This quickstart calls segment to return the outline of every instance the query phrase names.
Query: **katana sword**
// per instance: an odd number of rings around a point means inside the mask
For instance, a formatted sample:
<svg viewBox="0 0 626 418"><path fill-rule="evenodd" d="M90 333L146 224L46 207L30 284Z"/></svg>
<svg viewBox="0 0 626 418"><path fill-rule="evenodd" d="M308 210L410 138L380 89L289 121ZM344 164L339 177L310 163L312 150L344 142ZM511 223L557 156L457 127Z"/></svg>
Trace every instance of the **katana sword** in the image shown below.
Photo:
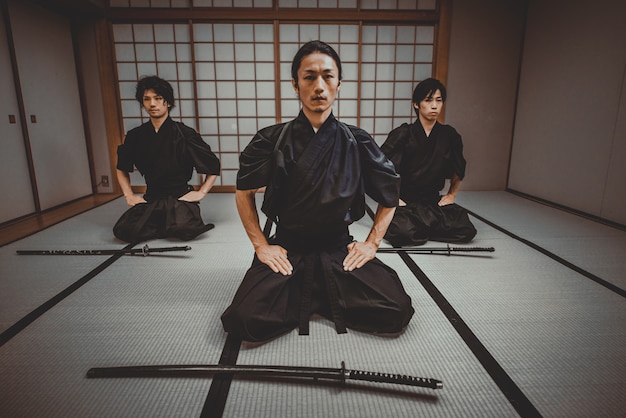
<svg viewBox="0 0 626 418"><path fill-rule="evenodd" d="M427 254L444 253L449 256L454 252L495 252L495 247L453 247L448 245L445 247L425 247L415 246L399 247L379 248L376 252L383 253L395 253L402 251L411 254Z"/></svg>
<svg viewBox="0 0 626 418"><path fill-rule="evenodd" d="M17 254L22 255L114 255L118 254L131 255L138 255L147 256L152 253L156 253L178 251L185 251L192 250L190 246L159 247L155 248L150 248L146 243L142 248L134 249L108 249L86 250L16 250Z"/></svg>
<svg viewBox="0 0 626 418"><path fill-rule="evenodd" d="M344 383L349 380L396 384L438 389L442 389L443 385L441 381L437 379L368 371L350 370L345 368L345 364L342 360L340 369L314 367L263 365L163 365L129 366L90 368L87 373L87 378L114 378L137 377L204 377L211 376L217 373L228 373L246 376L271 377L286 377L305 378L340 381Z"/></svg>

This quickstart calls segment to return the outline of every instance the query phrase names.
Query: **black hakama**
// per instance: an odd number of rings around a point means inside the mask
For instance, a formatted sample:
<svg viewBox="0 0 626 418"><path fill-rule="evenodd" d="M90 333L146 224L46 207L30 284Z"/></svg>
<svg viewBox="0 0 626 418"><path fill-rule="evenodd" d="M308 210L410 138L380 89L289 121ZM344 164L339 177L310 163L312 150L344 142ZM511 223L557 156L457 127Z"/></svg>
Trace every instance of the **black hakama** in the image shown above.
<svg viewBox="0 0 626 418"><path fill-rule="evenodd" d="M401 178L400 197L407 205L398 207L384 238L394 246L422 245L429 240L456 243L470 242L476 234L476 230L470 220L466 210L455 203L439 207L440 191L444 186L445 180L451 178L456 174L461 181L465 176L466 161L463 156L463 147L461 137L453 127L436 123L428 138L418 118L412 125L404 124L392 131L381 148L385 154L393 163Z"/></svg>
<svg viewBox="0 0 626 418"><path fill-rule="evenodd" d="M118 147L118 169L127 172L132 172L134 166L145 177L147 188L144 198L147 202L135 205L126 211L117 222L113 229L114 235L123 241L134 242L157 238L175 238L183 240L189 240L212 228L212 224L205 225L201 216L198 202L185 202L177 199L193 189L188 183L195 169L198 173L209 175L219 175L220 162L209 146L194 129L174 121L169 116L157 133L150 121L129 131L123 144Z"/></svg>
<svg viewBox="0 0 626 418"><path fill-rule="evenodd" d="M269 217L277 220L277 233L269 242L286 248L294 273L286 276L274 272L255 257L232 301L221 317L225 330L247 341L263 341L280 335L299 327L300 334L308 334L308 322L311 314L318 314L334 322L338 333L346 332L346 328L373 333L396 334L404 329L414 313L410 298L405 292L395 271L375 258L362 267L349 272L344 271L342 263L348 253L347 246L352 240L347 226L364 215L364 191L385 207L394 207L398 197L398 177L392 166L369 135L358 128L343 126L331 115L316 134L302 112L286 129L285 140L278 158L274 148L284 124L272 126L257 133L241 155L237 186L241 191L268 186L263 207Z"/></svg>

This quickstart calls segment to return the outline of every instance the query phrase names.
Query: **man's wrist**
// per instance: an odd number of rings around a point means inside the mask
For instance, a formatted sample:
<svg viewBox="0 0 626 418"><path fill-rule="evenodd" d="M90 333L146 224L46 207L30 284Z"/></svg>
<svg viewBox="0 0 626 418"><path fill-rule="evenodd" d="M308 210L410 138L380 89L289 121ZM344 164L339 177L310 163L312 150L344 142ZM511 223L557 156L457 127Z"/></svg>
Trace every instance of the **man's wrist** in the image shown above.
<svg viewBox="0 0 626 418"><path fill-rule="evenodd" d="M365 242L373 245L377 248L379 247L381 242L382 242L382 238L378 238L370 236L370 237L367 238Z"/></svg>

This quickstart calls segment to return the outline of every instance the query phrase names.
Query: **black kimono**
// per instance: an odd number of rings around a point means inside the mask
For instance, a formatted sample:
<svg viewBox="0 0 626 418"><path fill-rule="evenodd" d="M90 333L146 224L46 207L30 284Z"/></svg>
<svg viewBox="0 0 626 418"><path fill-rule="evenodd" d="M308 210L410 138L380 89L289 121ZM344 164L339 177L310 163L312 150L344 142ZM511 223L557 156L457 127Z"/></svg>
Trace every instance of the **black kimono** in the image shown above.
<svg viewBox="0 0 626 418"><path fill-rule="evenodd" d="M275 150L277 140L286 124L270 126L258 132L240 156L237 189L249 190L267 186L262 210L272 219L277 221L276 235L269 242L286 248L294 272L287 276L274 272L255 256L231 304L221 317L225 330L247 341L263 341L290 331L299 326L300 334L308 334L308 320L315 313L334 321L338 333L346 332L346 328L378 333L398 333L405 328L414 312L411 302L394 270L375 258L352 272L344 272L342 264L348 253L347 246L353 239L349 234L348 225L362 217L365 211L364 192L383 206L394 207L398 198L398 177L392 165L366 131L339 123L332 114L316 134L303 112L286 127L282 144Z"/></svg>
<svg viewBox="0 0 626 418"><path fill-rule="evenodd" d="M418 118L412 125L404 124L390 132L387 139L381 148L385 154L393 163L401 178L400 197L406 204L397 208L385 237L393 246L414 245L421 245L430 240L448 242L469 242L474 238L476 231L469 218L466 210L455 204L439 206L440 190L444 187L446 179L451 179L455 173L462 181L465 175L466 162L463 156L463 147L461 137L453 127L436 122L428 138Z"/></svg>
<svg viewBox="0 0 626 418"><path fill-rule="evenodd" d="M188 183L195 168L198 173L210 175L219 175L220 162L209 146L195 130L168 117L157 133L150 121L127 132L124 143L117 148L118 159L117 168L122 171L131 172L135 166L145 178L147 188L144 198L148 203L135 205L125 212L115 225L113 230L116 237L128 242L134 242L156 238L174 237L183 240L189 240L213 227L212 223L205 225L202 220L198 203L179 201L179 197L194 189Z"/></svg>

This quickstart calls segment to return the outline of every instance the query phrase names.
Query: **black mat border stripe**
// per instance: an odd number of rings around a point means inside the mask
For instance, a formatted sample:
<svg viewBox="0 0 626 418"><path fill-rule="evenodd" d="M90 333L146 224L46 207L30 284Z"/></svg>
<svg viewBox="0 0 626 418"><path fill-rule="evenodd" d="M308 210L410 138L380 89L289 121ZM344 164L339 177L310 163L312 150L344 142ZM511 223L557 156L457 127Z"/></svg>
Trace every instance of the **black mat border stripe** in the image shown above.
<svg viewBox="0 0 626 418"><path fill-rule="evenodd" d="M407 253L399 249L398 254L412 272L458 333L516 411L523 417L542 417L540 413L491 354L438 289Z"/></svg>
<svg viewBox="0 0 626 418"><path fill-rule="evenodd" d="M122 257L123 253L119 253L112 256L72 284L51 298L22 318L6 330L0 334L0 347L1 347L40 317L75 291L95 277L120 258ZM128 244L123 250L131 249L135 244Z"/></svg>
<svg viewBox="0 0 626 418"><path fill-rule="evenodd" d="M401 258L443 313L501 391L516 411L524 418L543 417L536 408L491 354L434 284L407 253L398 248L397 253ZM374 220L374 213L369 206L365 206L369 216Z"/></svg>
<svg viewBox="0 0 626 418"><path fill-rule="evenodd" d="M233 373L219 373L214 375L200 417L203 418L217 418L222 417L225 407L233 377ZM236 365L242 341L237 337L228 334L219 362L222 365Z"/></svg>
<svg viewBox="0 0 626 418"><path fill-rule="evenodd" d="M203 418L222 418L233 377L233 373L221 373L215 375L212 380L200 417ZM236 365L242 341L242 340L228 333L222 352L219 363L223 365ZM266 237L270 236L273 224L272 220L268 218L264 224L263 232Z"/></svg>
<svg viewBox="0 0 626 418"><path fill-rule="evenodd" d="M623 297L626 297L626 291L618 286L583 269L544 248L539 245L534 243L511 232L500 226L465 208L470 215L512 238L538 251L561 264L599 284L611 291Z"/></svg>

